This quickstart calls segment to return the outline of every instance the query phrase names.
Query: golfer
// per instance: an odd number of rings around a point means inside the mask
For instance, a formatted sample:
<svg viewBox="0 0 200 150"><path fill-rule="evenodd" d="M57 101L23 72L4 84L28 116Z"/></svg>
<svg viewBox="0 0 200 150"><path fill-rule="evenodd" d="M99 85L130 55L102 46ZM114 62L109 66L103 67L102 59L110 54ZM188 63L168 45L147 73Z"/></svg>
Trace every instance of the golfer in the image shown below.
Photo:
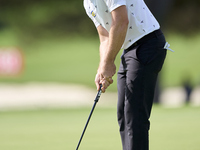
<svg viewBox="0 0 200 150"><path fill-rule="evenodd" d="M150 125L149 119L153 102L154 92L157 76L162 67L166 56L165 39L159 24L147 7L143 0L84 0L84 6L87 13L96 26L99 35L100 43L100 61L95 80L96 85L98 90L100 88L99 84L102 84L102 92L104 92L109 85L113 83L112 77L116 72L115 59L121 48L124 49L123 53L121 57L121 62L118 74L118 103L117 114L123 148L123 150L149 150L149 139L148 133Z"/></svg>

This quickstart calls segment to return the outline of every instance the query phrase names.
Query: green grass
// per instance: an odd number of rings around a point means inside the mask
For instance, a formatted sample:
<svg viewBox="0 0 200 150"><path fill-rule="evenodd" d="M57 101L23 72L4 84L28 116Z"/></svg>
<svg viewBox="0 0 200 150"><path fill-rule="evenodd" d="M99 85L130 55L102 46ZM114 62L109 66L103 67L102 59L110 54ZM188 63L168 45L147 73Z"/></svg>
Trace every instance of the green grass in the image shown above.
<svg viewBox="0 0 200 150"><path fill-rule="evenodd" d="M14 31L7 32L3 32L0 36L0 46L6 46L4 47L15 46L19 47L23 50L25 58L25 69L23 73L20 77L14 78L1 78L0 82L28 82L32 81L47 82L55 82L84 84L95 88L94 79L98 65L99 61L99 54L98 50L99 44L98 36L95 37L79 35L62 37L52 37L40 38L37 40L32 40L31 37L26 37L28 38L22 40ZM181 35L171 33L166 36L167 41L171 44L171 48L176 51L174 53L169 51L165 62L161 76L161 82L163 86L181 86L184 77L190 78L193 84L197 85L200 81L200 70L196 68L199 63L200 65L200 55L199 51L200 47L198 43L200 40L200 33L188 38ZM114 77L114 85L109 88L111 91L116 90L116 74ZM121 52L117 57L116 62L117 68L119 67L120 59Z"/></svg>
<svg viewBox="0 0 200 150"><path fill-rule="evenodd" d="M56 150L68 150L75 149L77 145L87 119L91 108L70 108L57 110L55 109L49 110L9 111L0 113L0 121L1 119L0 128L0 149L5 150ZM186 150L190 149L194 150L198 150L200 146L199 140L200 138L200 128L199 130L200 122L200 111L199 107L193 107L187 106L174 109L164 108L160 106L154 106L151 119L150 140L150 149L155 150ZM112 149L117 150L121 150L121 143L118 128L115 108L102 108L97 105L80 146L80 150L108 150Z"/></svg>
<svg viewBox="0 0 200 150"><path fill-rule="evenodd" d="M200 34L196 33L198 34L191 36L185 36L178 34L168 34L167 36L167 40L171 45L170 49L171 48L175 51L174 53L169 51L166 59L162 75L163 77L163 85L166 86L174 86L181 85L184 78L188 78L191 80L192 84L196 85L200 83L200 70L196 68L200 62L200 58L199 60L200 54L199 50L200 48L200 43L199 45L200 38Z"/></svg>

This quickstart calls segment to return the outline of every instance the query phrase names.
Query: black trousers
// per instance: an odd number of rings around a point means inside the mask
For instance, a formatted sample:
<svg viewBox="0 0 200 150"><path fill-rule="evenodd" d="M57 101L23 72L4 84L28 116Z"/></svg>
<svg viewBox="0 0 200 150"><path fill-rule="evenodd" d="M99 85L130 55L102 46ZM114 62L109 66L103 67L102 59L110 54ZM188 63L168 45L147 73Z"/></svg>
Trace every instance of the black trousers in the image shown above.
<svg viewBox="0 0 200 150"><path fill-rule="evenodd" d="M124 51L121 57L121 62L120 67L118 73L118 103L117 110L118 120L120 131L123 148L123 150L149 150L149 133L150 124L149 120L153 101L154 95L154 91L158 74L162 68L166 55L166 49L164 49L165 42L165 38L160 29L150 34L146 36L134 44L128 49L124 50Z"/></svg>

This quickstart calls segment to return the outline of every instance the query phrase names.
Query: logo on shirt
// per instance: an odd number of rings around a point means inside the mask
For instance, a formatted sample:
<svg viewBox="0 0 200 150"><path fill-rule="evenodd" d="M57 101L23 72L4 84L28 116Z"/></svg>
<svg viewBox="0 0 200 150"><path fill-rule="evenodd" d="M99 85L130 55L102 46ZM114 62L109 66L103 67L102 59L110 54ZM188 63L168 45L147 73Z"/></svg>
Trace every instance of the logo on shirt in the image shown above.
<svg viewBox="0 0 200 150"><path fill-rule="evenodd" d="M95 17L96 17L96 13L95 15L94 11L91 11L92 16Z"/></svg>

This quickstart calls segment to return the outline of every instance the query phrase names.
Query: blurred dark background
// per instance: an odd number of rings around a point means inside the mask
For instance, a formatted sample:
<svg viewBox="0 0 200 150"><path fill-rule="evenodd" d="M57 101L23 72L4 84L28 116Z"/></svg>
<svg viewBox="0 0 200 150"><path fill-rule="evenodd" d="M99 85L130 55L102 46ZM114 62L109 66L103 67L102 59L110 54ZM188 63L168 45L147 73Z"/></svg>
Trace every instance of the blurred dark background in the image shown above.
<svg viewBox="0 0 200 150"><path fill-rule="evenodd" d="M23 39L27 40L27 35L31 35L32 38L37 38L43 36L65 36L71 34L79 34L81 33L90 35L92 34L96 34L96 30L91 22L85 13L83 6L83 1L69 0L55 0L57 1L49 0L0 0L0 31L10 28ZM161 24L163 29L178 32L182 34L190 34L194 33L198 30L200 30L200 17L197 15L200 14L200 0L145 0L145 1Z"/></svg>

